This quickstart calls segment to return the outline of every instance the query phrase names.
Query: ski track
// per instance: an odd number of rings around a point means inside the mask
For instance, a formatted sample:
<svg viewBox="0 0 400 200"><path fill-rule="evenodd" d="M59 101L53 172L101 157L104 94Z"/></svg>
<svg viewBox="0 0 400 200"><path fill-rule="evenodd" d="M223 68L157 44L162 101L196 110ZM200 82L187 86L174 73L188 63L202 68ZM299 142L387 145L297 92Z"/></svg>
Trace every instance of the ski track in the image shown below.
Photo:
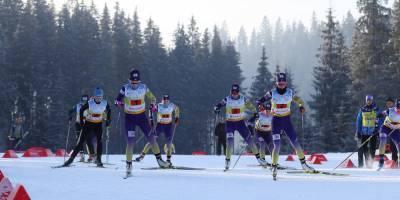
<svg viewBox="0 0 400 200"><path fill-rule="evenodd" d="M33 199L45 200L83 199L105 199L172 200L183 200L236 199L241 200L257 198L270 199L293 199L322 200L353 199L374 200L382 198L389 199L399 198L398 187L400 180L400 170L386 169L382 171L376 171L376 162L373 169L347 169L339 168L334 172L349 174L351 176L333 176L318 174L287 174L284 169L278 171L277 181L273 181L270 170L255 166L257 162L253 156L242 156L236 168L223 173L224 156L196 156L176 155L172 158L174 165L179 166L206 168L206 170L176 170L172 169L154 170L141 170L140 168L157 166L154 156L147 156L141 163L133 163L132 177L124 180L125 163L120 161L125 157L121 155L111 155L109 161L116 165L105 165L107 168L97 168L92 164L75 162L72 167L54 169L50 167L63 163L63 157L38 158L0 159L0 168L13 184L20 183L24 185ZM326 155L329 160L321 165L311 165L317 169L323 171L331 171L347 154L334 153ZM299 162L284 162L285 156L281 156L280 164L293 167L300 168ZM351 161L356 162L355 155ZM236 161L237 155L231 158Z"/></svg>

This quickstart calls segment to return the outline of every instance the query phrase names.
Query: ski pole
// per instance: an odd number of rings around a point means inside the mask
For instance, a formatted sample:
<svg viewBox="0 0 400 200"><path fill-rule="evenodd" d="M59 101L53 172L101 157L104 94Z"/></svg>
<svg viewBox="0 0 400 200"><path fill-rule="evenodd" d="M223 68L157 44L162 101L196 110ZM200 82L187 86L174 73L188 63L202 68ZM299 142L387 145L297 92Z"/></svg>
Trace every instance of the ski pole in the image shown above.
<svg viewBox="0 0 400 200"><path fill-rule="evenodd" d="M355 153L359 151L358 150L371 140L377 133L375 133L372 135L359 146L356 151L353 152L343 160L340 164L336 166L333 170L335 170L340 166L349 158ZM388 137L390 137L392 133L396 130L398 129L393 129L388 135Z"/></svg>
<svg viewBox="0 0 400 200"><path fill-rule="evenodd" d="M110 133L108 126L106 132L106 138L107 136L106 141L106 162L108 165L109 157L108 151L109 137L109 131Z"/></svg>
<svg viewBox="0 0 400 200"><path fill-rule="evenodd" d="M246 149L246 145L241 151L236 161L235 162L233 167L231 168L234 169L241 157L244 153Z"/></svg>
<svg viewBox="0 0 400 200"><path fill-rule="evenodd" d="M69 121L68 124L68 128L66 140L65 149L64 158L63 156L64 159L64 163L65 161L66 155L68 151L67 147L68 149L69 138L71 123L71 121Z"/></svg>

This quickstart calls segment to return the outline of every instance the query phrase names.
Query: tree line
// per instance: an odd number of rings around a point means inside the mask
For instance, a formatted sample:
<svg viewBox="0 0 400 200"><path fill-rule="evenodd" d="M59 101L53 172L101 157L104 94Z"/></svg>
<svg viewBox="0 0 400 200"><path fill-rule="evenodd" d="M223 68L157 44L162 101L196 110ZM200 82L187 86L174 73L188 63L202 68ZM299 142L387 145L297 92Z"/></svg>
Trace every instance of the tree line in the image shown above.
<svg viewBox="0 0 400 200"><path fill-rule="evenodd" d="M172 47L165 47L159 26L151 18L146 20L146 24L141 24L138 12L127 13L115 3L112 14L106 5L100 12L93 3L89 4L78 1L70 1L57 13L51 1L41 0L0 0L0 96L0 125L5 133L15 113L23 113L30 133L24 146L46 146L54 149L63 147L67 131L68 111L84 93L90 94L97 85L105 90L107 100L112 103L121 86L127 82L129 70L135 67L141 71L143 80L160 100L162 94L169 93L172 101L182 108L182 122L176 133L175 142L178 153L189 153L196 150L210 151L212 125L214 118L212 111L213 105L228 94L231 83L241 84L244 79L240 66L259 66L246 95L254 99L273 87L275 72L286 71L290 85L299 93L304 84L296 84L296 79L305 75L312 83L306 91L312 94L306 105L310 114L302 118L296 111L293 117L299 136L308 151L350 151L355 144L352 138L354 133L356 113L366 94L373 94L381 107L385 97L399 95L398 80L400 69L400 6L397 0L392 10L379 0L358 0L357 4L362 17L356 20L350 14L340 23L335 19L333 11L329 9L325 20L321 23L314 17L310 32L300 23L289 25L283 30L281 22L277 21L273 38L268 19L264 19L259 34L254 30L249 43L243 29L234 42L229 39L223 27L215 27L211 30L200 30L194 18L188 19L188 24L178 24L174 33ZM113 109L112 118L111 152L122 153L124 144L123 116L117 109ZM304 62L300 58L315 56L315 61ZM298 51L287 51L297 46Z"/></svg>

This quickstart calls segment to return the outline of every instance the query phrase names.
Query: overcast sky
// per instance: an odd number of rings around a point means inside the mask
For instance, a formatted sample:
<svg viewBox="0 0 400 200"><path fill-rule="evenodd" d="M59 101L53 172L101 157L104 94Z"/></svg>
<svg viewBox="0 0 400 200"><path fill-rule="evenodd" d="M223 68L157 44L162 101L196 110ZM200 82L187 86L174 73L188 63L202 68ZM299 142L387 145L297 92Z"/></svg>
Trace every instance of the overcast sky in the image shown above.
<svg viewBox="0 0 400 200"><path fill-rule="evenodd" d="M285 22L302 21L308 27L313 11L315 11L319 19L324 19L327 9L331 6L334 10L334 14L341 20L349 10L355 17L359 16L356 4L357 0L118 0L122 8L131 15L137 7L139 15L143 24L151 16L160 28L164 38L164 43L170 43L174 31L178 22L187 24L192 15L196 18L201 29L208 28L212 28L215 24L219 26L225 20L227 24L231 35L235 36L239 30L240 26L244 26L249 34L253 28L258 27L262 20L263 16L267 16L273 25L275 20L279 17ZM117 0L94 0L100 11L106 2L109 8L113 8ZM53 0L59 8L66 0ZM388 4L391 8L393 0L390 0Z"/></svg>

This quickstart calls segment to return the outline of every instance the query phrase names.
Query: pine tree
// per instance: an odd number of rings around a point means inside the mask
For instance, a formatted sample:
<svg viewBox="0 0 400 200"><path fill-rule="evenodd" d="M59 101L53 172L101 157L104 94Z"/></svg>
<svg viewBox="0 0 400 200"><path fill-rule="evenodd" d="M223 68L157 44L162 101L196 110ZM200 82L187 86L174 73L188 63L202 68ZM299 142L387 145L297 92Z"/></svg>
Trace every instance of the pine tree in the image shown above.
<svg viewBox="0 0 400 200"><path fill-rule="evenodd" d="M343 35L345 39L345 45L349 47L350 47L353 41L353 37L355 29L355 23L356 23L355 19L350 11L348 11L345 18L342 23L342 29Z"/></svg>
<svg viewBox="0 0 400 200"><path fill-rule="evenodd" d="M400 4L399 0L394 1L393 15L392 20L393 22L391 34L391 37L388 45L390 50L390 63L389 67L390 73L389 72L390 81L387 81L386 84L389 84L389 89L386 90L387 94L393 96L397 96L400 92L400 88L399 90L398 86L400 82L398 78L400 75Z"/></svg>
<svg viewBox="0 0 400 200"><path fill-rule="evenodd" d="M358 0L357 4L358 8L362 15L360 17L357 21L353 44L351 51L351 67L353 83L353 96L361 103L365 94L373 94L380 104L386 96L386 80L389 80L388 63L388 53L385 47L389 39L390 31L390 10L382 5L382 0Z"/></svg>
<svg viewBox="0 0 400 200"><path fill-rule="evenodd" d="M254 77L254 80L250 89L249 96L254 100L259 98L264 95L269 90L273 88L274 84L274 79L271 73L267 67L269 63L267 62L268 58L266 55L266 51L264 46L262 52L261 61L259 62L259 66L257 69L258 74Z"/></svg>
<svg viewBox="0 0 400 200"><path fill-rule="evenodd" d="M339 27L332 14L332 9L329 9L327 18L322 31L322 35L323 43L319 49L317 56L319 60L319 64L314 69L314 88L316 92L312 96L312 100L309 104L314 111L311 115L315 122L315 134L311 136L314 148L319 151L331 152L332 151L343 151L348 137L352 131L349 123L354 120L350 117L352 112L351 107L351 99L348 94L351 81L349 76L350 72L346 55L347 50L344 44L344 39Z"/></svg>

